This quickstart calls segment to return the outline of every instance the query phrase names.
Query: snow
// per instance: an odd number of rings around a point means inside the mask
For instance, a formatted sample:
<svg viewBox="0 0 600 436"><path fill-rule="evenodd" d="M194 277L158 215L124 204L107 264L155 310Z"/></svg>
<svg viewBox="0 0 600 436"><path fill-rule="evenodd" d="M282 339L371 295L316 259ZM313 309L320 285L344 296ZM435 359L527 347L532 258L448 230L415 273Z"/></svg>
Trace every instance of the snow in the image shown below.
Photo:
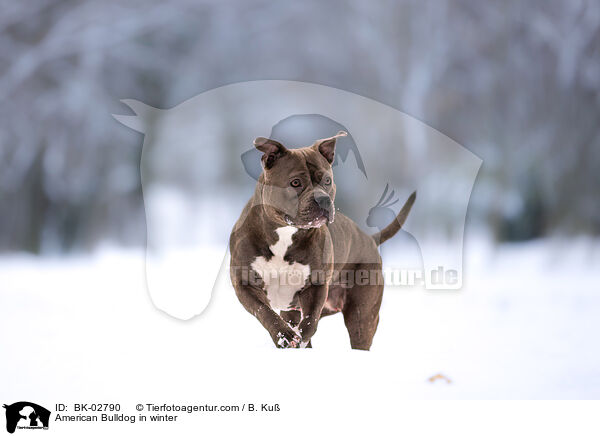
<svg viewBox="0 0 600 436"><path fill-rule="evenodd" d="M403 287L386 287L378 331L371 352L351 350L341 314L321 320L311 349L277 350L261 325L239 303L229 282L226 257L208 308L199 316L189 321L179 321L154 308L144 284L144 251L104 250L91 257L43 258L15 255L0 257L0 347L3 351L0 368L3 402L27 399L49 402L112 400L131 408L138 402L191 401L197 402L278 401L287 410L297 410L332 401L340 408L364 402L366 398L387 398L393 401L427 399L600 399L600 349L597 336L600 330L599 241L583 240L562 241L552 240L494 247L481 241L468 241L465 250L465 285L461 291L432 291ZM317 400L307 401L312 391L308 386L324 390ZM213 247L212 253L204 255L223 256L222 247ZM451 380L427 381L439 373Z"/></svg>

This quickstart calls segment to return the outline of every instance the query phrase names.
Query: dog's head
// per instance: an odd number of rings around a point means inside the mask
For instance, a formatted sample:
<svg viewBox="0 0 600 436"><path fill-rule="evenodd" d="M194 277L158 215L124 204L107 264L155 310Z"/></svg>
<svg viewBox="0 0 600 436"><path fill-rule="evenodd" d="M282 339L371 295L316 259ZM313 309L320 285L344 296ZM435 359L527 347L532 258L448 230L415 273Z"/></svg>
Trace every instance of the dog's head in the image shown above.
<svg viewBox="0 0 600 436"><path fill-rule="evenodd" d="M346 132L341 131L335 136L318 140L311 146L295 149L289 149L279 142L269 138L259 137L255 139L254 144L257 149L263 153L262 158L263 173L259 180L264 210L269 217L276 222L301 228L317 228L328 222L333 222L335 215L334 203L336 190L331 166L334 160L336 139L341 136L347 136Z"/></svg>

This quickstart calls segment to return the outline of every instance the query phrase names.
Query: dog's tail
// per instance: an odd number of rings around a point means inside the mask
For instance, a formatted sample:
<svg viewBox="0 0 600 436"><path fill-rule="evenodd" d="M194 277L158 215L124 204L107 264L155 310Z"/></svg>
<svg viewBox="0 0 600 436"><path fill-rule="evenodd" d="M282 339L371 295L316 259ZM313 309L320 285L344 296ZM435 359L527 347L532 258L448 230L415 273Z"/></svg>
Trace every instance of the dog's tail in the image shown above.
<svg viewBox="0 0 600 436"><path fill-rule="evenodd" d="M372 235L372 237L377 245L380 245L386 241L394 236L400 229L404 223L416 199L416 190L409 197L396 217L388 226L379 232Z"/></svg>

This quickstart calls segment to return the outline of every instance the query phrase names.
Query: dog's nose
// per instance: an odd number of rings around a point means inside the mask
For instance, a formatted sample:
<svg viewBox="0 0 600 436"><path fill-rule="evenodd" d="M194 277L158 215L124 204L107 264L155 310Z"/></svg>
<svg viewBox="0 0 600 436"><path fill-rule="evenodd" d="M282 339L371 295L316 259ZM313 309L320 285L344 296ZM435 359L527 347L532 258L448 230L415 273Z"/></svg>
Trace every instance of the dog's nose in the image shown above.
<svg viewBox="0 0 600 436"><path fill-rule="evenodd" d="M332 203L331 199L328 195L324 193L316 192L314 196L315 200L319 207L323 209L328 211L331 209Z"/></svg>

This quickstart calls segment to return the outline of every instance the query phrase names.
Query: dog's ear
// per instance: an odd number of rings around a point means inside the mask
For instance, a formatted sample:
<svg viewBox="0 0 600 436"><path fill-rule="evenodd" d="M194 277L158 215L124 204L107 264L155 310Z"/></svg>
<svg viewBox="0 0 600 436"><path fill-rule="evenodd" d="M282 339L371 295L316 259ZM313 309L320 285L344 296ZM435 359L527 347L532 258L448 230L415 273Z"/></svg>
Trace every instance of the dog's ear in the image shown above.
<svg viewBox="0 0 600 436"><path fill-rule="evenodd" d="M334 161L335 153L335 148L336 142L338 137L347 136L347 132L343 131L339 131L337 134L331 137L318 140L312 146L319 151L325 158L331 165Z"/></svg>
<svg viewBox="0 0 600 436"><path fill-rule="evenodd" d="M254 146L260 151L264 153L261 159L265 169L270 169L278 159L286 153L287 153L287 149L280 143L274 140L267 138L261 137L257 137L254 141Z"/></svg>

